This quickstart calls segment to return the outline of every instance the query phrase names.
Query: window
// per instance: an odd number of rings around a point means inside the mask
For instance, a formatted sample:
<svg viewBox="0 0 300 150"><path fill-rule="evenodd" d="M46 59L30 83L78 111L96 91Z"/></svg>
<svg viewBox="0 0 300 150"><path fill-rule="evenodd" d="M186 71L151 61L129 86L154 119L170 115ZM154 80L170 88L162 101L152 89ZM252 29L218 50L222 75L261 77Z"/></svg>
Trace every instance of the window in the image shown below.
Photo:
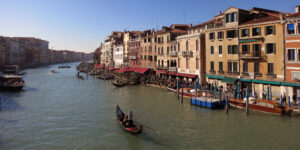
<svg viewBox="0 0 300 150"><path fill-rule="evenodd" d="M298 49L298 59L296 60L300 61L300 49Z"/></svg>
<svg viewBox="0 0 300 150"><path fill-rule="evenodd" d="M219 71L223 71L223 62L219 62Z"/></svg>
<svg viewBox="0 0 300 150"><path fill-rule="evenodd" d="M169 47L167 47L167 55L169 55Z"/></svg>
<svg viewBox="0 0 300 150"><path fill-rule="evenodd" d="M295 34L295 25L293 24L287 24L287 30L288 34Z"/></svg>
<svg viewBox="0 0 300 150"><path fill-rule="evenodd" d="M228 72L231 73L232 71L232 62L228 62L228 67L227 65L228 69Z"/></svg>
<svg viewBox="0 0 300 150"><path fill-rule="evenodd" d="M222 55L222 45L220 45L219 48L219 54Z"/></svg>
<svg viewBox="0 0 300 150"><path fill-rule="evenodd" d="M214 40L215 38L215 34L216 33L212 32L209 34L209 38L210 40Z"/></svg>
<svg viewBox="0 0 300 150"><path fill-rule="evenodd" d="M241 37L248 37L249 35L249 29L242 29L241 32Z"/></svg>
<svg viewBox="0 0 300 150"><path fill-rule="evenodd" d="M250 50L250 45L242 45L242 54L249 54Z"/></svg>
<svg viewBox="0 0 300 150"><path fill-rule="evenodd" d="M224 32L222 31L223 32L218 32L218 39L223 39L224 37Z"/></svg>
<svg viewBox="0 0 300 150"><path fill-rule="evenodd" d="M178 51L180 51L180 42L178 42L177 47L178 47Z"/></svg>
<svg viewBox="0 0 300 150"><path fill-rule="evenodd" d="M260 55L260 44L253 44L252 47L253 53L253 57L259 57Z"/></svg>
<svg viewBox="0 0 300 150"><path fill-rule="evenodd" d="M229 23L230 21L231 16L230 18L231 14L226 14L226 20L225 18L226 23Z"/></svg>
<svg viewBox="0 0 300 150"><path fill-rule="evenodd" d="M178 68L180 68L180 58L178 58Z"/></svg>
<svg viewBox="0 0 300 150"><path fill-rule="evenodd" d="M186 69L189 69L189 60L190 59L186 58Z"/></svg>
<svg viewBox="0 0 300 150"><path fill-rule="evenodd" d="M236 45L228 45L228 54L238 54L238 46Z"/></svg>
<svg viewBox="0 0 300 150"><path fill-rule="evenodd" d="M157 56L154 56L154 61L157 61Z"/></svg>
<svg viewBox="0 0 300 150"><path fill-rule="evenodd" d="M197 38L196 43L196 51L199 51L199 40Z"/></svg>
<svg viewBox="0 0 300 150"><path fill-rule="evenodd" d="M232 13L231 16L231 22L236 22L237 20L237 13L235 12L236 13Z"/></svg>
<svg viewBox="0 0 300 150"><path fill-rule="evenodd" d="M275 33L275 26L267 26L265 30L265 34L268 35L276 34Z"/></svg>
<svg viewBox="0 0 300 150"><path fill-rule="evenodd" d="M274 43L267 43L266 46L266 52L267 54L271 54L276 52L276 44Z"/></svg>
<svg viewBox="0 0 300 150"><path fill-rule="evenodd" d="M232 22L236 22L237 20L237 14L235 11L234 13L230 13L226 14L225 22L228 23Z"/></svg>
<svg viewBox="0 0 300 150"><path fill-rule="evenodd" d="M214 46L211 46L210 48L211 54L214 54Z"/></svg>
<svg viewBox="0 0 300 150"><path fill-rule="evenodd" d="M269 75L273 75L274 73L274 64L272 63L268 63L268 73Z"/></svg>
<svg viewBox="0 0 300 150"><path fill-rule="evenodd" d="M196 69L199 69L199 58L196 58Z"/></svg>
<svg viewBox="0 0 300 150"><path fill-rule="evenodd" d="M186 44L186 50L189 50L189 41L187 39Z"/></svg>
<svg viewBox="0 0 300 150"><path fill-rule="evenodd" d="M257 28L252 28L252 36L259 36L260 34L260 27L255 27Z"/></svg>
<svg viewBox="0 0 300 150"><path fill-rule="evenodd" d="M210 63L210 71L214 71L214 62L212 60Z"/></svg>
<svg viewBox="0 0 300 150"><path fill-rule="evenodd" d="M160 47L158 47L158 53L160 56Z"/></svg>
<svg viewBox="0 0 300 150"><path fill-rule="evenodd" d="M243 73L248 73L248 62L244 62L243 65Z"/></svg>
<svg viewBox="0 0 300 150"><path fill-rule="evenodd" d="M288 57L287 55L288 62L289 61L295 61L295 50L293 49L288 49L287 52Z"/></svg>
<svg viewBox="0 0 300 150"><path fill-rule="evenodd" d="M227 31L227 38L233 38L237 37L238 33L237 34L237 30L231 30Z"/></svg>
<svg viewBox="0 0 300 150"><path fill-rule="evenodd" d="M163 48L165 47L161 47L161 54L164 55L164 49Z"/></svg>
<svg viewBox="0 0 300 150"><path fill-rule="evenodd" d="M260 69L259 62L254 62L254 73L260 73Z"/></svg>
<svg viewBox="0 0 300 150"><path fill-rule="evenodd" d="M238 72L238 68L237 70L238 66L238 63L237 62L233 62L233 72Z"/></svg>
<svg viewBox="0 0 300 150"><path fill-rule="evenodd" d="M147 43L147 39L144 39L144 43Z"/></svg>
<svg viewBox="0 0 300 150"><path fill-rule="evenodd" d="M300 23L298 23L298 33L300 33Z"/></svg>

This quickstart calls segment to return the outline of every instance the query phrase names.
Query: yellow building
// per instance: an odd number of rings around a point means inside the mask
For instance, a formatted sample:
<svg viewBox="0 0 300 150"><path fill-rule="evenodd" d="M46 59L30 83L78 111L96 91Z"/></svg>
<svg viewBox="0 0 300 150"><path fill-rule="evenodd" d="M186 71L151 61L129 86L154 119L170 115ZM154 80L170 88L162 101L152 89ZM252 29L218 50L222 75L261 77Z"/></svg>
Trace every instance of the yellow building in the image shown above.
<svg viewBox="0 0 300 150"><path fill-rule="evenodd" d="M284 41L282 20L281 13L276 11L258 8L253 8L249 11L232 7L223 12L225 13L218 16L223 18L221 22L212 24L206 33L206 70L208 74L206 76L209 83L217 82L218 85L229 86L236 88L237 83L241 84L240 88L247 88L254 93L261 98L263 93L266 94L268 87L271 92L273 97L278 97L284 92L285 87L280 85L282 81L284 81Z"/></svg>
<svg viewBox="0 0 300 150"><path fill-rule="evenodd" d="M204 84L205 82L205 28L208 23L210 22L206 22L195 26L190 26L188 30L188 34L180 36L177 37L178 57L178 73L184 77L191 77L188 79L194 79L198 78L200 82L200 83ZM184 74L188 74L190 76L185 76Z"/></svg>

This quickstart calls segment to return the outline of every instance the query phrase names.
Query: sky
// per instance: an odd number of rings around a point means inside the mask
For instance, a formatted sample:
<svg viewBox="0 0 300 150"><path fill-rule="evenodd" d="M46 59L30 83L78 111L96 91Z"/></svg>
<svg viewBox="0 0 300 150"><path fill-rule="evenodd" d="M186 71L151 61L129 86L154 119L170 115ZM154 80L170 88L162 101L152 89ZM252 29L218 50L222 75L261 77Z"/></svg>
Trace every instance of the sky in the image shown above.
<svg viewBox="0 0 300 150"><path fill-rule="evenodd" d="M34 37L43 39L49 41L49 48L59 50L65 50L63 49L85 52L93 52L108 35L113 31L135 30L158 29L164 26L169 26L172 24L198 24L207 21L222 11L222 12L231 6L244 9L250 9L253 7L257 7L287 12L295 12L295 5L300 5L300 0L0 0L0 36L21 37Z"/></svg>

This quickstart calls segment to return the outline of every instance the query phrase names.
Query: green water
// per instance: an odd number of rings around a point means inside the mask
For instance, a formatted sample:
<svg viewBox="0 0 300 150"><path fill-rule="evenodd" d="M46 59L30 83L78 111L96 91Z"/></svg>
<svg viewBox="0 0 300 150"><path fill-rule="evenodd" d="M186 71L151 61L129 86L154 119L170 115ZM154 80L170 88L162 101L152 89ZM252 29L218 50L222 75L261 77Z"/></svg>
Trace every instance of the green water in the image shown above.
<svg viewBox="0 0 300 150"><path fill-rule="evenodd" d="M159 149L193 149L197 150L244 149L254 150L265 149L279 150L286 149L300 149L300 117L283 117L256 112L250 112L250 116L246 116L243 110L230 110L227 116L223 110L211 110L190 105L187 99L183 104L177 100L177 96L164 89L142 86L130 86L119 88L114 87L110 81L98 80L90 76L85 80L78 80L75 76L76 71L73 63L71 69L58 69L56 65L48 68L29 69L27 74L24 78L26 85L23 92L16 93L6 92L1 92L2 102L2 109L0 113L0 149L95 149L106 149L137 150L144 149L148 150ZM139 121L146 125L142 134L135 136L126 133L118 126L115 116L115 108L118 103L125 112L132 110L134 114L134 119ZM53 74L49 73L53 67L60 73Z"/></svg>

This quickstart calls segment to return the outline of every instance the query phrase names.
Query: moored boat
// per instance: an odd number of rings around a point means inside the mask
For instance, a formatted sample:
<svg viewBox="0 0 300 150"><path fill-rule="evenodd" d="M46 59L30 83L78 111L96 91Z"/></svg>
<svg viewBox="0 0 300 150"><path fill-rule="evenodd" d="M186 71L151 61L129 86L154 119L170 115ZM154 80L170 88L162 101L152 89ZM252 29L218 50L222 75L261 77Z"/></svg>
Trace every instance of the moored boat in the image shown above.
<svg viewBox="0 0 300 150"><path fill-rule="evenodd" d="M123 82L116 80L118 81L113 82L113 85L119 87L125 86L127 84Z"/></svg>
<svg viewBox="0 0 300 150"><path fill-rule="evenodd" d="M4 90L16 90L16 91L20 90L24 87L25 83L20 76L13 75L9 75L5 74L7 75L0 75L0 88Z"/></svg>
<svg viewBox="0 0 300 150"><path fill-rule="evenodd" d="M251 110L263 112L280 115L291 115L292 111L292 109L285 107L275 103L274 101L266 100L249 100L249 110ZM235 107L245 109L246 107L246 102L243 100L236 99L230 98L229 100L229 104L232 106L237 106Z"/></svg>
<svg viewBox="0 0 300 150"><path fill-rule="evenodd" d="M51 71L49 72L54 73L58 73L54 70L56 69L51 69Z"/></svg>
<svg viewBox="0 0 300 150"><path fill-rule="evenodd" d="M116 113L117 121L121 128L122 128L126 131L131 134L139 134L141 133L143 129L143 125L141 124L136 123L138 122L134 122L132 127L127 127L123 124L122 119L123 119L122 116L125 116L124 112L122 111L118 105L117 105L116 109Z"/></svg>

